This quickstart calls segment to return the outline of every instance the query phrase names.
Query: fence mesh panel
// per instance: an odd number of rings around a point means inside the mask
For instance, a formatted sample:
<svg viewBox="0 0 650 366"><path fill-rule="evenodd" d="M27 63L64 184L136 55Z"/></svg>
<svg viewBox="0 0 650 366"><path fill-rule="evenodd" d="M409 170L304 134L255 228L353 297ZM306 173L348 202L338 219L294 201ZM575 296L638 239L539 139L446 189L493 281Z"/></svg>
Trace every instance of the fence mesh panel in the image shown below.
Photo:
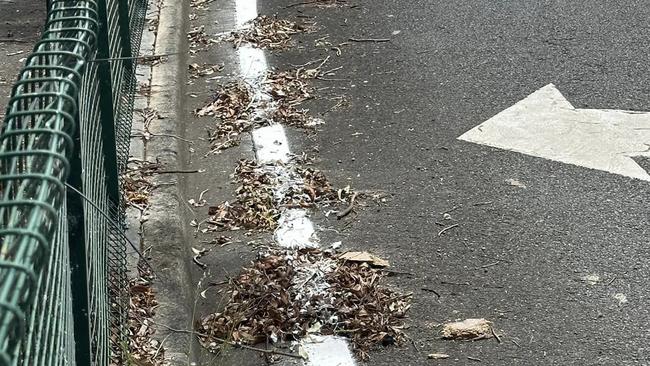
<svg viewBox="0 0 650 366"><path fill-rule="evenodd" d="M128 348L127 338L128 282L126 274L126 241L123 231L124 210L118 180L127 164L135 87L135 61L132 56L138 53L146 9L146 0L48 0L48 21L41 39L28 57L15 85L0 132L0 365L120 365Z"/></svg>

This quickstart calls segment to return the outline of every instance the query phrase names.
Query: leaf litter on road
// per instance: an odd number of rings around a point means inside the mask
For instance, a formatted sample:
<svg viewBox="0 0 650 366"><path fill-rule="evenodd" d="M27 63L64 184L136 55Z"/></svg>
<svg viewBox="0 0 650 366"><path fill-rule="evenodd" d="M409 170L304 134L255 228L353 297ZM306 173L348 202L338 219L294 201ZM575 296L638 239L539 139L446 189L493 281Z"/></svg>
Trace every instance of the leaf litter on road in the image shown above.
<svg viewBox="0 0 650 366"><path fill-rule="evenodd" d="M346 204L353 193L349 190L335 190L322 172L311 167L295 166L285 166L279 163L273 164L259 165L253 161L244 159L239 161L233 177L239 185L235 191L236 199L232 202L224 202L218 205L209 207L208 213L211 217L207 222L210 228L205 231L233 230L240 229L270 231L276 229L282 210L290 208L313 208L317 204L331 205Z"/></svg>
<svg viewBox="0 0 650 366"><path fill-rule="evenodd" d="M247 43L259 48L275 50L280 49L285 49L290 47L293 35L300 33L307 32L312 28L312 24L300 23L284 19L279 19L273 16L262 15L252 20L244 29L233 31L230 35L225 37L225 40L232 43L236 48L240 47L242 43Z"/></svg>
<svg viewBox="0 0 650 366"><path fill-rule="evenodd" d="M127 364L139 365L160 366L165 365L163 344L153 338L155 331L155 325L153 321L158 305L152 285L153 275L143 266L138 266L139 276L129 282L129 291L130 295L128 315L129 349Z"/></svg>
<svg viewBox="0 0 650 366"><path fill-rule="evenodd" d="M120 190L122 193L125 204L130 205L141 210L147 209L150 195L154 185L149 181L148 177L159 168L159 164L150 162L133 159L131 159L128 164L128 168L124 174L120 178Z"/></svg>
<svg viewBox="0 0 650 366"><path fill-rule="evenodd" d="M247 344L270 342L297 341L307 334L336 335L345 336L349 338L357 355L362 359L367 359L372 348L381 345L402 344L407 338L404 332L404 319L410 307L411 295L399 293L381 284L385 273L364 263L353 263L340 258L334 252L315 249L305 249L297 251L272 250L262 254L236 277L230 280L227 291L228 300L223 310L203 317L197 325L201 343L210 350L218 352L220 343L213 339L228 339Z"/></svg>
<svg viewBox="0 0 650 366"><path fill-rule="evenodd" d="M190 78L195 79L212 75L223 70L225 64L209 64L205 63L201 64L193 63L188 65L189 74Z"/></svg>
<svg viewBox="0 0 650 366"><path fill-rule="evenodd" d="M310 116L307 109L300 108L302 103L314 97L314 89L309 82L321 75L321 68L328 59L324 59L317 68L299 68L290 70L269 72L262 85L262 91L257 93L251 85L243 81L235 81L219 87L207 103L202 107L195 110L194 115L198 117L204 117L209 116L217 119L215 128L210 131L211 152L216 153L239 144L242 134L251 131L255 128L277 123L305 129L311 129L323 122L318 119ZM196 64L197 69L201 68Z"/></svg>

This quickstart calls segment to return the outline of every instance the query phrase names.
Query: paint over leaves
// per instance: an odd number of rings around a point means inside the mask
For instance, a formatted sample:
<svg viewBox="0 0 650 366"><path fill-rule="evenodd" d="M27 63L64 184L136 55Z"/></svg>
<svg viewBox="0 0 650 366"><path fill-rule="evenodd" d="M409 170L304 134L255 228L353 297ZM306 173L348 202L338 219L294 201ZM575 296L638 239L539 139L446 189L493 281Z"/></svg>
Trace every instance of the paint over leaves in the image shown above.
<svg viewBox="0 0 650 366"><path fill-rule="evenodd" d="M211 337L232 339L237 342L256 343L278 340L297 340L316 329L323 335L341 335L350 338L355 351L362 359L366 359L372 347L379 345L401 344L405 339L403 320L410 307L411 295L400 294L381 285L384 274L380 270L371 268L367 264L351 263L337 258L330 252L325 252L315 249L305 249L298 251L272 251L262 256L242 271L240 275L230 281L227 304L222 311L205 316L197 326L203 345L216 352L220 343L211 341ZM318 268L307 276L296 268Z"/></svg>
<svg viewBox="0 0 650 366"><path fill-rule="evenodd" d="M276 229L282 210L294 208L313 208L317 203L336 204L346 204L351 197L350 191L335 190L322 172L309 167L276 165L272 164L258 165L253 161L244 159L239 161L234 174L235 181L240 184L236 191L236 200L232 202L224 202L218 205L209 207L209 213L212 217L208 222L212 231L241 228L268 231Z"/></svg>

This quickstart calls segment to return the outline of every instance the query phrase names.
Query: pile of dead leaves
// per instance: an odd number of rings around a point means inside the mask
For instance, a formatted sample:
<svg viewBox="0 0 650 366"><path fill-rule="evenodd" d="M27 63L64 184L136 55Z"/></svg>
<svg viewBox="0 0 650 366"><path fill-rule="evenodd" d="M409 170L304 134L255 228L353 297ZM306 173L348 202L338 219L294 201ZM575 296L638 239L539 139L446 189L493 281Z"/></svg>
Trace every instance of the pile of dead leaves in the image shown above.
<svg viewBox="0 0 650 366"><path fill-rule="evenodd" d="M291 36L300 33L308 31L309 27L304 24L300 24L287 20L262 15L253 20L247 28L233 32L225 40L232 42L235 47L239 47L243 43L248 43L260 48L267 49L284 49L289 47L291 43Z"/></svg>
<svg viewBox="0 0 650 366"><path fill-rule="evenodd" d="M154 171L158 169L158 164L144 161L133 160L129 162L129 167L126 172L121 177L120 182L123 199L126 204L137 208L143 211L148 206L149 198L154 185L149 181L148 176Z"/></svg>
<svg viewBox="0 0 650 366"><path fill-rule="evenodd" d="M314 79L318 74L319 70L306 70L301 68L293 70L270 72L268 73L266 82L269 87L269 93L274 99L279 101L284 100L294 103L300 103L312 97L313 88L307 84L306 80Z"/></svg>
<svg viewBox="0 0 650 366"><path fill-rule="evenodd" d="M155 314L158 304L155 298L155 293L151 285L152 276L146 271L141 270L139 278L131 280L129 286L130 298L128 315L129 341L129 352L126 364L158 366L164 364L164 350L160 342L152 338L155 328L152 320Z"/></svg>
<svg viewBox="0 0 650 366"><path fill-rule="evenodd" d="M194 111L194 114L199 117L210 116L218 117L216 128L210 132L210 141L212 145L213 151L217 152L239 144L241 138L241 134L250 130L253 126L252 118L251 114L252 110L253 96L251 91L247 84L234 82L226 85L218 90L214 95L211 101L203 107Z"/></svg>
<svg viewBox="0 0 650 366"><path fill-rule="evenodd" d="M319 74L320 70L316 69L307 70L303 69L294 70L277 72L270 72L267 78L268 92L277 105L273 113L272 119L277 122L296 127L304 128L311 127L310 122L312 120L309 116L307 110L298 107L306 100L313 98L313 88L308 84L308 80L313 79Z"/></svg>
<svg viewBox="0 0 650 366"><path fill-rule="evenodd" d="M333 306L339 319L339 323L335 332L349 337L361 359L367 359L369 350L376 345L384 345L401 344L405 339L403 319L410 307L411 295L399 294L392 290L378 285L383 277L382 272L372 268L365 263L346 262L328 276L328 281L332 286L332 296L335 300Z"/></svg>
<svg viewBox="0 0 650 366"><path fill-rule="evenodd" d="M259 165L250 160L243 159L238 162L233 178L239 185L235 192L236 198L234 202L224 202L216 206L209 206L210 219L206 222L211 226L210 231L243 229L266 231L275 230L282 209L291 208L311 208L318 204L324 204L328 205L339 204L348 205L353 194L347 189L335 190L323 173L310 167L288 167L273 164ZM276 187L281 187L282 194L277 196Z"/></svg>
<svg viewBox="0 0 650 366"><path fill-rule="evenodd" d="M336 202L338 198L337 192L327 179L323 172L309 167L295 167L295 173L299 178L300 184L296 185L290 186L285 195L282 205L285 207L300 207L305 208L314 207L315 204L322 203L332 204ZM341 199L341 203L347 202L347 194L346 197Z"/></svg>
<svg viewBox="0 0 650 366"><path fill-rule="evenodd" d="M230 120L244 118L248 116L253 98L252 93L247 85L243 83L233 82L219 89L214 95L211 101L203 107L194 111L195 115L199 117L208 116L215 116L225 120Z"/></svg>
<svg viewBox="0 0 650 366"><path fill-rule="evenodd" d="M260 169L255 163L249 160L240 160L234 174L236 181L240 184L236 191L236 199L233 203L225 202L217 206L211 206L208 213L212 216L207 223L212 226L212 230L228 229L233 230L241 228L263 230L273 230L276 226L280 213L274 198L275 177L271 172Z"/></svg>
<svg viewBox="0 0 650 366"><path fill-rule="evenodd" d="M381 285L384 275L381 270L372 268L366 263L352 263L336 257L333 253L312 249L306 249L296 252L273 251L262 256L230 281L228 288L228 301L223 311L205 316L197 325L202 344L213 351L218 351L223 340L252 344L264 342L294 341L308 334L341 335L349 337L356 352L362 359L366 359L371 348L378 345L401 344L405 339L403 320L410 306L410 295L401 295Z"/></svg>

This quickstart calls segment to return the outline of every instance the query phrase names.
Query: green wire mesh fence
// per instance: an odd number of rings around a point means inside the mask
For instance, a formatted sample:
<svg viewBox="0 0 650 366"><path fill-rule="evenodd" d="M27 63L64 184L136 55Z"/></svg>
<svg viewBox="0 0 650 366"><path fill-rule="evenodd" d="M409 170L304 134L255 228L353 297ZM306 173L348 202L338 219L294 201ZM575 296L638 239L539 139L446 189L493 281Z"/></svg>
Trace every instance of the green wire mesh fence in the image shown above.
<svg viewBox="0 0 650 366"><path fill-rule="evenodd" d="M0 134L0 365L121 365L128 351L127 327L128 297L128 280L126 274L126 242L122 225L124 213L119 186L119 178L126 168L136 79L134 56L138 53L146 9L146 0L48 0L48 21L41 39L35 46L14 86Z"/></svg>

